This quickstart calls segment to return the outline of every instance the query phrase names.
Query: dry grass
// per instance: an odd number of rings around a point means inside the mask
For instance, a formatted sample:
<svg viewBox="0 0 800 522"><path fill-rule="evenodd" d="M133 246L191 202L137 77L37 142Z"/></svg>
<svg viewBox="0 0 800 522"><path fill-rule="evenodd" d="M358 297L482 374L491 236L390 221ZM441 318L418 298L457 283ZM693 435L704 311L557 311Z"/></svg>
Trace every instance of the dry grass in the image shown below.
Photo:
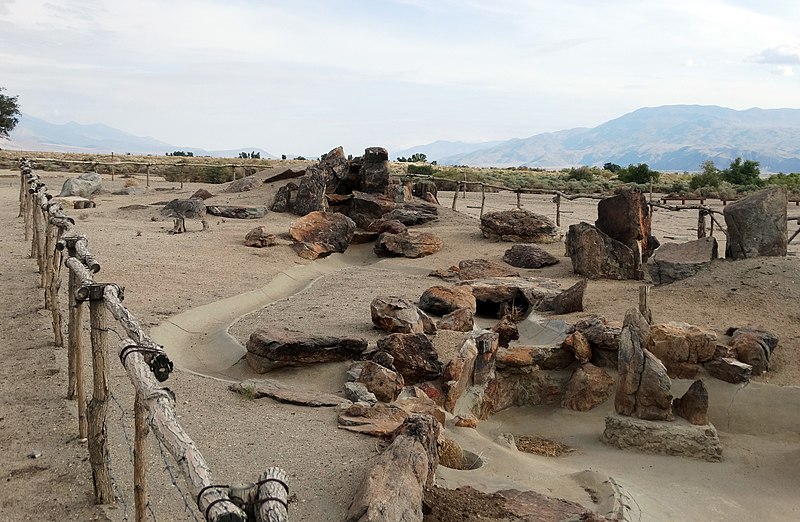
<svg viewBox="0 0 800 522"><path fill-rule="evenodd" d="M521 436L516 438L517 449L521 451L547 457L557 457L574 452L575 449L559 442L536 436Z"/></svg>

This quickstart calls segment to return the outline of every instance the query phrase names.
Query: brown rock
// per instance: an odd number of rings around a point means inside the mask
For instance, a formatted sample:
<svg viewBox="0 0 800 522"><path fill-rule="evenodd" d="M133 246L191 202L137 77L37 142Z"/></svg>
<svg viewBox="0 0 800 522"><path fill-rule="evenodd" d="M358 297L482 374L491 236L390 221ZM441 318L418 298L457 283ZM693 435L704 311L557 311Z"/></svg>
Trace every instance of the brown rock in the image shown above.
<svg viewBox="0 0 800 522"><path fill-rule="evenodd" d="M361 178L357 168L353 169L344 152L343 147L339 146L326 153L320 162L311 168L319 169L322 173L325 181L325 190L326 194L348 194L360 188Z"/></svg>
<svg viewBox="0 0 800 522"><path fill-rule="evenodd" d="M434 194L430 192L426 192L424 196L421 196L423 200L432 204L438 205L440 204L437 198Z"/></svg>
<svg viewBox="0 0 800 522"><path fill-rule="evenodd" d="M420 298L419 303L419 307L426 312L438 315L445 315L460 309L468 309L474 313L476 310L476 301L471 289L465 286L434 286L427 289Z"/></svg>
<svg viewBox="0 0 800 522"><path fill-rule="evenodd" d="M574 272L590 279L615 279L619 280L642 279L643 274L635 259L633 251L624 244L613 239L592 225L585 223L570 225L566 238L567 255L571 258Z"/></svg>
<svg viewBox="0 0 800 522"><path fill-rule="evenodd" d="M784 189L776 186L756 193L736 201L724 207L723 212L728 231L725 257L734 260L764 256L787 256L787 195Z"/></svg>
<svg viewBox="0 0 800 522"><path fill-rule="evenodd" d="M371 222L367 228L367 231L374 232L380 234L386 232L397 234L402 233L407 231L407 228L404 224L397 220L389 220L381 218Z"/></svg>
<svg viewBox="0 0 800 522"><path fill-rule="evenodd" d="M574 355L575 359L582 364L588 363L592 358L592 350L588 340L580 331L575 331L567 336L563 342L561 348Z"/></svg>
<svg viewBox="0 0 800 522"><path fill-rule="evenodd" d="M205 200L210 198L214 195L208 191L204 189L198 189L195 193L191 195L189 199L200 199Z"/></svg>
<svg viewBox="0 0 800 522"><path fill-rule="evenodd" d="M400 374L378 364L372 361L367 361L364 366L360 375L356 382L360 382L364 384L370 392L374 394L379 401L388 403L393 401L400 393L404 386L404 382L403 378Z"/></svg>
<svg viewBox="0 0 800 522"><path fill-rule="evenodd" d="M519 339L520 337L516 322L508 315L505 315L492 329L492 331L498 334L499 342L499 346L506 348L509 346L510 341Z"/></svg>
<svg viewBox="0 0 800 522"><path fill-rule="evenodd" d="M671 408L672 397L671 392L671 381L663 364L647 350L644 350L644 369L641 375L640 386L636 396L636 417L647 420L673 420Z"/></svg>
<svg viewBox="0 0 800 522"><path fill-rule="evenodd" d="M438 378L443 373L443 367L431 342L424 333L413 333L407 334L395 333L378 340L377 345L379 350L386 352L393 357L396 370L402 375L407 384L413 384Z"/></svg>
<svg viewBox="0 0 800 522"><path fill-rule="evenodd" d="M442 384L440 380L428 381L416 384L416 386L426 394L438 407L444 407L445 397L444 392L442 388Z"/></svg>
<svg viewBox="0 0 800 522"><path fill-rule="evenodd" d="M752 375L752 366L741 362L734 358L719 358L707 362L703 365L706 370L711 376L724 381L735 384L741 383L749 381Z"/></svg>
<svg viewBox="0 0 800 522"><path fill-rule="evenodd" d="M329 253L344 252L349 245L355 230L355 223L348 217L339 213L317 212L311 212L291 223L290 236L298 242L327 244Z"/></svg>
<svg viewBox="0 0 800 522"><path fill-rule="evenodd" d="M324 336L309 336L299 332L287 330L262 328L253 332L246 344L247 353L245 358L252 368L259 373L264 373L273 369L288 366L301 366L325 362L342 361L357 358L367 347L367 341L363 339L343 337L343 338Z"/></svg>
<svg viewBox="0 0 800 522"><path fill-rule="evenodd" d="M498 263L484 259L473 259L469 260L463 260L459 262L459 279L464 280L481 279L499 277L517 277L521 275L518 271Z"/></svg>
<svg viewBox="0 0 800 522"><path fill-rule="evenodd" d="M591 316L575 323L572 327L568 328L567 333L575 331L580 331L587 339L592 347L616 352L619 348L622 325L615 321L608 321L604 318L600 316Z"/></svg>
<svg viewBox="0 0 800 522"><path fill-rule="evenodd" d="M505 251L503 261L515 267L521 268L534 269L556 264L560 261L556 257L541 248L534 245L526 244L515 244L509 249Z"/></svg>
<svg viewBox="0 0 800 522"><path fill-rule="evenodd" d="M702 380L696 380L682 397L674 399L672 405L674 413L695 425L707 425L709 422L707 413L708 409L708 392L706 387Z"/></svg>
<svg viewBox="0 0 800 522"><path fill-rule="evenodd" d="M611 238L627 246L638 258L641 251L641 257L637 264L637 268L644 261L648 259L658 245L657 241L651 235L651 221L652 217L645 197L639 189L633 189L623 188L614 196L598 201L598 218L594 225Z"/></svg>
<svg viewBox="0 0 800 522"><path fill-rule="evenodd" d="M358 227L368 230L371 223L379 219L385 214L395 208L396 204L393 200L387 197L374 194L369 194L357 191L353 191L349 207L346 213L356 223Z"/></svg>
<svg viewBox="0 0 800 522"><path fill-rule="evenodd" d="M553 311L553 300L562 292L557 281L538 278L512 277L469 280L458 285L471 288L477 303L478 315L500 318L509 314L516 320L522 320L532 311Z"/></svg>
<svg viewBox="0 0 800 522"><path fill-rule="evenodd" d="M445 399L444 406L446 410L452 412L455 406L456 402L464 392L470 383L478 352L474 338L468 338L462 346L457 357L455 357L446 365L444 373L442 377Z"/></svg>
<svg viewBox="0 0 800 522"><path fill-rule="evenodd" d="M285 212L292 212L293 206L292 195L298 190L298 186L293 182L289 182L284 186L279 188L270 207L271 211L280 213Z"/></svg>
<svg viewBox="0 0 800 522"><path fill-rule="evenodd" d="M532 243L551 243L559 240L558 230L554 223L547 217L523 210L512 210L485 213L481 218L481 229L484 237L495 240Z"/></svg>
<svg viewBox="0 0 800 522"><path fill-rule="evenodd" d="M265 226L258 226L248 232L244 239L245 246L260 248L272 246L277 244L277 238L275 235L267 233Z"/></svg>
<svg viewBox="0 0 800 522"><path fill-rule="evenodd" d="M437 329L442 330L447 330L463 332L468 332L473 330L474 326L474 316L473 311L467 308L460 308L442 317L442 318L437 324Z"/></svg>
<svg viewBox="0 0 800 522"><path fill-rule="evenodd" d="M732 342L732 347L736 352L738 360L751 366L753 375L760 375L770 369L770 352L768 347L761 337L754 333L747 332L735 336Z"/></svg>
<svg viewBox="0 0 800 522"><path fill-rule="evenodd" d="M383 404L376 404L372 406L366 406L355 404L339 413L338 420L339 427L346 430L378 437L389 437L399 428L408 416L407 412L398 406Z"/></svg>
<svg viewBox="0 0 800 522"><path fill-rule="evenodd" d="M437 420L440 424L444 425L446 420L446 414L439 406L420 389L414 386L407 386L393 404L397 405L409 414L425 414L430 415Z"/></svg>
<svg viewBox="0 0 800 522"><path fill-rule="evenodd" d="M400 256L411 258L415 258L424 257L436 253L443 247L443 243L442 239L431 233L424 232L412 234L408 232L398 234L384 233L380 235L374 249L375 254L382 257Z"/></svg>
<svg viewBox="0 0 800 522"><path fill-rule="evenodd" d="M701 365L687 362L676 362L666 363L662 361L667 371L668 376L672 379L695 379Z"/></svg>
<svg viewBox="0 0 800 522"><path fill-rule="evenodd" d="M471 415L466 416L455 416L455 426L460 427L470 428L474 429L477 428L478 423L478 419Z"/></svg>
<svg viewBox="0 0 800 522"><path fill-rule="evenodd" d="M496 363L499 368L522 368L529 367L534 365L534 353L537 349L533 347L525 347L503 348L502 347L497 351Z"/></svg>
<svg viewBox="0 0 800 522"><path fill-rule="evenodd" d="M350 242L350 244L363 244L370 243L376 241L379 235L378 233L365 231L360 229L356 229Z"/></svg>
<svg viewBox="0 0 800 522"><path fill-rule="evenodd" d="M315 260L322 257L326 257L334 252L333 251L328 243L320 243L301 242L290 245L292 249L299 257L310 260Z"/></svg>
<svg viewBox="0 0 800 522"><path fill-rule="evenodd" d="M475 362L473 376L473 384L480 386L487 384L494 377L496 356L499 346L499 336L493 332L486 332L478 335L475 339L475 345L477 349L477 356Z"/></svg>
<svg viewBox="0 0 800 522"><path fill-rule="evenodd" d="M577 368L573 374L567 386L564 399L561 403L562 407L578 411L586 411L590 410L606 401L613 394L614 380L608 373L590 363L586 363Z"/></svg>
<svg viewBox="0 0 800 522"><path fill-rule="evenodd" d="M374 299L370 305L372 321L377 327L390 333L434 333L436 328L429 316L412 303L399 297L389 297L383 298L379 297Z"/></svg>
<svg viewBox="0 0 800 522"><path fill-rule="evenodd" d="M229 390L257 399L267 397L282 403L313 407L327 407L343 405L346 401L342 398L331 394L300 389L288 386L280 382L268 379L251 379L241 382L234 383L229 386Z"/></svg>
<svg viewBox="0 0 800 522"><path fill-rule="evenodd" d="M647 346L648 350L665 364L670 363L687 363L694 364L710 360L715 354L717 337L714 332L684 323L671 322L665 324L653 325L650 330L650 339Z"/></svg>
<svg viewBox="0 0 800 522"><path fill-rule="evenodd" d="M583 311L583 299L587 283L587 279L583 279L576 283L556 296L551 300L550 305L555 314L566 314L581 311Z"/></svg>

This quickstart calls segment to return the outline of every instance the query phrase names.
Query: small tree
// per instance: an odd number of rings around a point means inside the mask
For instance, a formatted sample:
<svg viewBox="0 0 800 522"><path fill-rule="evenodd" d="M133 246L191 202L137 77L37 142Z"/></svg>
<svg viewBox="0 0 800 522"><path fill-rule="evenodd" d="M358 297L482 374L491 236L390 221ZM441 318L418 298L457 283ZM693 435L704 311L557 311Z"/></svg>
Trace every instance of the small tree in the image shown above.
<svg viewBox="0 0 800 522"><path fill-rule="evenodd" d="M631 183L644 184L648 183L652 180L654 183L658 181L661 173L650 169L646 163L642 163L635 165L631 164L625 169L619 170L617 174L619 180L625 183Z"/></svg>
<svg viewBox="0 0 800 522"><path fill-rule="evenodd" d="M18 96L8 96L1 93L6 89L0 86L0 137L7 137L17 124L18 123L20 114L18 102Z"/></svg>
<svg viewBox="0 0 800 522"><path fill-rule="evenodd" d="M410 157L409 161L412 162L427 162L427 156L423 153L415 153Z"/></svg>
<svg viewBox="0 0 800 522"><path fill-rule="evenodd" d="M689 185L692 190L696 190L702 187L718 187L722 181L722 177L719 169L717 169L712 160L707 160L700 164L701 169L701 173L694 175L690 180Z"/></svg>
<svg viewBox="0 0 800 522"><path fill-rule="evenodd" d="M622 168L621 166L614 163L608 162L603 165L603 169L609 171L613 173L616 173L623 169Z"/></svg>
<svg viewBox="0 0 800 522"><path fill-rule="evenodd" d="M737 157L730 165L729 167L721 172L721 176L723 180L734 185L751 185L762 186L763 182L760 177L760 173L759 162L750 160L743 161L741 157Z"/></svg>

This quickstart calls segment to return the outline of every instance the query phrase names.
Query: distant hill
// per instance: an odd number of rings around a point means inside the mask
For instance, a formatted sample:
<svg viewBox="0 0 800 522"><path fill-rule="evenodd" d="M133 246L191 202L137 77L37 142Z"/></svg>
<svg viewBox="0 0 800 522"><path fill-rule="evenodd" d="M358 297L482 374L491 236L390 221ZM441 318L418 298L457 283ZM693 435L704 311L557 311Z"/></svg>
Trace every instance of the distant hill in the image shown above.
<svg viewBox="0 0 800 522"><path fill-rule="evenodd" d="M19 123L11 133L8 140L0 140L0 148L11 150L93 153L112 153L151 154L160 155L178 150L191 151L197 156L236 157L241 152L260 152L262 158L274 157L264 150L256 147L248 147L236 149L210 151L198 148L177 146L149 137L136 136L103 124L91 124L87 125L71 122L64 124L54 124L26 114L22 114Z"/></svg>
<svg viewBox="0 0 800 522"><path fill-rule="evenodd" d="M397 151L390 151L390 159L394 160L398 157L409 157L417 153L422 153L426 155L428 161L438 161L443 158L455 155L471 153L477 150L488 148L503 143L500 141L496 141L477 143L469 143L458 141L444 141L440 140L426 145L420 145Z"/></svg>
<svg viewBox="0 0 800 522"><path fill-rule="evenodd" d="M716 106L673 105L653 108L643 108L592 128L580 128L536 135L525 139L513 139L465 153L459 153L439 159L439 164L483 166L502 166L563 167L581 165L600 165L609 161L623 166L633 163L645 163L658 170L697 171L702 161L709 159L723 167L737 157L758 161L765 172L800 172L800 109L751 109L739 111Z"/></svg>

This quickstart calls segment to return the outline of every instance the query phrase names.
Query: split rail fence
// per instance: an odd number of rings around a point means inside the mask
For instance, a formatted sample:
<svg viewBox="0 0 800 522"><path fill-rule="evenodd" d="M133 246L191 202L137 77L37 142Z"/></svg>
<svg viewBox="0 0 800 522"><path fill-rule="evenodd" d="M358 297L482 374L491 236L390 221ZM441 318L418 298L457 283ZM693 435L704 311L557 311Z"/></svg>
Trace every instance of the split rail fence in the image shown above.
<svg viewBox="0 0 800 522"><path fill-rule="evenodd" d="M229 522L249 520L276 522L288 520L288 489L286 472L273 466L264 472L256 483L231 486L214 484L209 466L198 448L177 420L174 393L162 384L169 376L172 366L162 346L155 343L143 329L137 319L123 304L124 288L118 284L97 282L95 276L101 269L100 263L90 252L87 238L76 230L74 221L52 197L43 181L34 173L31 162L23 158L20 162L19 217L24 218L25 240L31 240L30 257L36 259L40 276L39 287L44 289L44 306L51 311L55 345L68 348L68 371L67 398L78 402L78 437L87 440L96 504L114 503L107 436L107 417L109 401L108 315L121 325L128 336L117 345L116 353L135 389L133 461L135 520L144 521L149 508L145 469L146 441L149 430L174 459L203 519L215 522ZM83 323L87 302L89 315L92 379L92 397L87 403L85 391ZM68 268L67 300L68 309L66 342L63 334L64 326L60 303L61 273L62 265Z"/></svg>

